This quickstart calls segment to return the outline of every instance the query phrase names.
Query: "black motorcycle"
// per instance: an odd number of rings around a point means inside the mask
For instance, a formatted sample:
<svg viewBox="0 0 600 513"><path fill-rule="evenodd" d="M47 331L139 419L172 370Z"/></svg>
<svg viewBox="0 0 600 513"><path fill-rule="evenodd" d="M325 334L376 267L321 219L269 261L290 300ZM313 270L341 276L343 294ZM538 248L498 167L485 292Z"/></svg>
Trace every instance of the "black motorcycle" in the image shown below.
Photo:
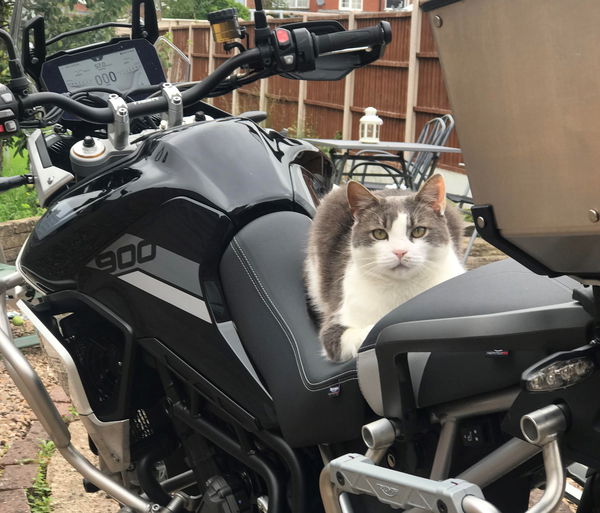
<svg viewBox="0 0 600 513"><path fill-rule="evenodd" d="M98 470L70 444L69 432L36 374L10 340L5 315L1 316L0 347L7 369L63 456L84 476L86 491L103 489L123 505L122 512L335 512L401 510L446 512L526 511L530 489L543 484L544 497L530 512L551 511L563 497L566 462L578 461L596 468L598 357L595 338L596 301L580 283L569 278L547 280L510 259L475 270L431 289L391 312L374 327L354 362L334 363L322 359L316 327L307 309L301 270L308 229L319 200L332 186L332 165L326 156L310 144L258 126L262 113L232 116L203 101L275 73L293 79L334 80L380 57L392 36L388 24L347 32L336 22L294 23L270 30L257 0L255 46L246 48L232 12L214 14L218 34L234 34L223 42L241 50L197 84L167 84L152 42L159 36L151 0L133 1L132 35L47 56L43 17L25 25L23 65L44 92L27 94L28 83L7 33L0 33L9 50L12 81L0 87L4 133L39 127L27 136L32 175L2 180L3 189L34 182L41 204L48 208L17 258L18 272L2 281L3 292L25 280L39 295L18 305L34 324L50 358L58 367L100 462ZM580 511L594 511L593 470ZM478 225L484 235L491 222L483 212Z"/></svg>

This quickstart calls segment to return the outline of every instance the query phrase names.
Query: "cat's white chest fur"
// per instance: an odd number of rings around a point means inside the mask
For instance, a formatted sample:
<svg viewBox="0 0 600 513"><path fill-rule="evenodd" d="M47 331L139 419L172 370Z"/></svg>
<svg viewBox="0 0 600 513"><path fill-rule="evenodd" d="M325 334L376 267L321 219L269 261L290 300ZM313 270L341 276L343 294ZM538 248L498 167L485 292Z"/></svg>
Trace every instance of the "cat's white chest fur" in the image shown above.
<svg viewBox="0 0 600 513"><path fill-rule="evenodd" d="M362 272L354 260L350 261L347 267L343 284L344 297L337 316L340 323L350 329L342 338L343 353L355 355L362 342L374 324L393 309L424 291L464 272L463 268L455 252L449 246L445 248L445 253L435 266L426 266L416 275L404 280L395 280L383 277L375 278Z"/></svg>

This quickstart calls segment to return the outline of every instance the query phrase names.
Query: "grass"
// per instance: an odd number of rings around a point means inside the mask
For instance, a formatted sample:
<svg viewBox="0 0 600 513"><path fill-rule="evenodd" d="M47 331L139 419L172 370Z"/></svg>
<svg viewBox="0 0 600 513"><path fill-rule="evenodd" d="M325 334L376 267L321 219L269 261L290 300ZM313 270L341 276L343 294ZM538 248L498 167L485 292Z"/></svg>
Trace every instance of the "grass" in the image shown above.
<svg viewBox="0 0 600 513"><path fill-rule="evenodd" d="M30 185L20 187L1 193L0 194L0 222L42 215L44 211L39 205L34 187ZM0 174L5 177L19 175L27 172L28 166L26 151L25 156L15 155L13 148L9 148L4 151L4 156L2 160L2 171Z"/></svg>
<svg viewBox="0 0 600 513"><path fill-rule="evenodd" d="M28 490L27 495L31 513L51 513L51 490L47 481L47 468L52 455L56 449L55 444L51 441L42 441L40 444L40 450L38 454L38 460L39 468L34 482L31 488Z"/></svg>

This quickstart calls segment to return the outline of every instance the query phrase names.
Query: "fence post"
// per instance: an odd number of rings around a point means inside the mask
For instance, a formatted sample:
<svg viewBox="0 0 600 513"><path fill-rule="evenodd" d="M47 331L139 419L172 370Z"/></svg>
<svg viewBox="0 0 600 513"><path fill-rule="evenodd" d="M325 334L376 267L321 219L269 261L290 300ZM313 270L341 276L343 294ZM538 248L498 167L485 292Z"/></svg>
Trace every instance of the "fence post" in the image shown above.
<svg viewBox="0 0 600 513"><path fill-rule="evenodd" d="M232 91L232 106L231 111L233 115L236 115L240 113L239 110L239 94L237 90Z"/></svg>
<svg viewBox="0 0 600 513"><path fill-rule="evenodd" d="M232 93L232 97L231 112L233 115L237 115L240 113L239 100L239 94L238 89L234 89ZM237 54L236 55L240 53L238 49L234 49L234 54Z"/></svg>
<svg viewBox="0 0 600 513"><path fill-rule="evenodd" d="M268 83L268 79L260 79L259 102L259 110L267 112L267 103Z"/></svg>
<svg viewBox="0 0 600 513"><path fill-rule="evenodd" d="M193 39L194 35L193 30L193 22L190 22L188 29L188 51L187 53L190 64L189 80L193 80L193 60L194 62L193 53Z"/></svg>
<svg viewBox="0 0 600 513"><path fill-rule="evenodd" d="M215 43L213 38L210 32L210 28L204 28L203 32L208 34L208 70L208 74L212 73L215 68L215 60L214 56L215 52Z"/></svg>
<svg viewBox="0 0 600 513"><path fill-rule="evenodd" d="M307 94L307 81L303 80L299 80L299 84L297 106L296 137L306 136L305 131L306 113L305 102ZM305 13L302 18L305 23L308 21L308 15Z"/></svg>
<svg viewBox="0 0 600 513"><path fill-rule="evenodd" d="M352 133L352 115L351 108L354 98L355 71L354 71L345 77L344 92L343 119L342 122L342 139L347 140L351 139ZM354 12L350 12L348 20L348 30L352 30L356 28L355 16Z"/></svg>
<svg viewBox="0 0 600 513"><path fill-rule="evenodd" d="M203 34L208 34L208 71L207 75L213 72L215 68L215 60L214 56L215 50L215 43L213 38L209 27L208 29L206 28L203 29ZM206 100L210 105L214 105L214 98L207 98Z"/></svg>
<svg viewBox="0 0 600 513"><path fill-rule="evenodd" d="M409 47L409 59L407 96L404 140L408 142L414 141L416 128L416 117L414 108L417 104L419 75L418 64L419 64L417 54L420 48L422 17L419 0L412 0L413 7L411 15L411 21Z"/></svg>

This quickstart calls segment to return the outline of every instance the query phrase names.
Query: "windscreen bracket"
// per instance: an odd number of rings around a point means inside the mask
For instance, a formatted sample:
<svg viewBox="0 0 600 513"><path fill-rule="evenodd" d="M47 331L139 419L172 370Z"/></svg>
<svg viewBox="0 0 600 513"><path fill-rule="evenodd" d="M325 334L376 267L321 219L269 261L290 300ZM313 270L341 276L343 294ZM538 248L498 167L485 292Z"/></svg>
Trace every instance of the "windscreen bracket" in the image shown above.
<svg viewBox="0 0 600 513"><path fill-rule="evenodd" d="M132 39L146 39L153 44L155 43L159 36L159 32L155 5L153 0L132 0Z"/></svg>
<svg viewBox="0 0 600 513"><path fill-rule="evenodd" d="M45 22L43 16L37 16L24 25L22 37L22 63L25 71L39 83L42 66L45 62L47 53L45 37Z"/></svg>

